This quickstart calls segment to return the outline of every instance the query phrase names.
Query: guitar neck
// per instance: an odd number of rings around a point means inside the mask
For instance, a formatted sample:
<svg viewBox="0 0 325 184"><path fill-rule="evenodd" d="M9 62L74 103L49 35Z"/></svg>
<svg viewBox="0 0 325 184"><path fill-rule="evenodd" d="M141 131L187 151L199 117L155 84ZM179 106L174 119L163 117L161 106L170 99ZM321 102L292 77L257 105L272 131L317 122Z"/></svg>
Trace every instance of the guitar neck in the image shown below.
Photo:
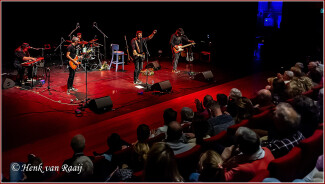
<svg viewBox="0 0 325 184"><path fill-rule="evenodd" d="M192 45L192 43L189 44L181 46L182 48Z"/></svg>

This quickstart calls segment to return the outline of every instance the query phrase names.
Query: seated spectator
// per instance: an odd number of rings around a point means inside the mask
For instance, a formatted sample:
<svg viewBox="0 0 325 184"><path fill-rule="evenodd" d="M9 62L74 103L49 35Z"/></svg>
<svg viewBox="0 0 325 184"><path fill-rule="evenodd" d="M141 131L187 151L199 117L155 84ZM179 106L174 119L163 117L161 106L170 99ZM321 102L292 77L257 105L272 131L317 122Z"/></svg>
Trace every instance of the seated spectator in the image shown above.
<svg viewBox="0 0 325 184"><path fill-rule="evenodd" d="M246 127L239 127L235 134L235 144L230 147L225 148L224 152L222 153L222 157L224 161L223 166L225 169L225 180L228 182L247 182L253 178L259 171L267 169L268 165L274 158L271 152L268 148L260 146L260 142L259 137L255 132L250 129Z"/></svg>
<svg viewBox="0 0 325 184"><path fill-rule="evenodd" d="M181 110L181 125L188 124L190 125L192 122L194 117L194 113L192 109L188 107L183 107Z"/></svg>
<svg viewBox="0 0 325 184"><path fill-rule="evenodd" d="M128 165L135 173L144 169L144 165L148 151L149 151L149 145L144 141L148 140L148 139L150 135L150 130L149 126L145 124L142 124L138 126L137 131L137 142L133 145L133 149L134 151L131 156L131 160L129 164Z"/></svg>
<svg viewBox="0 0 325 184"><path fill-rule="evenodd" d="M220 155L216 152L212 150L207 151L201 155L199 162L199 173L192 173L190 177L190 181L193 182L225 182L224 170L223 169L222 165L223 161Z"/></svg>
<svg viewBox="0 0 325 184"><path fill-rule="evenodd" d="M182 182L184 181L182 177L179 173L177 166L177 164L174 158L174 154L173 150L169 147L169 145L163 142L159 142L154 144L148 153L144 171L144 178L145 182Z"/></svg>
<svg viewBox="0 0 325 184"><path fill-rule="evenodd" d="M255 111L255 115L256 114L260 113L270 108L274 107L274 105L272 99L272 95L270 91L266 89L262 89L257 92L256 101L256 103L254 107Z"/></svg>
<svg viewBox="0 0 325 184"><path fill-rule="evenodd" d="M289 83L293 78L294 77L294 73L291 71L285 71L282 79L284 80L285 84Z"/></svg>
<svg viewBox="0 0 325 184"><path fill-rule="evenodd" d="M270 89L272 96L272 100L274 104L278 104L279 102L283 102L287 100L288 98L286 92L286 86L283 80L282 79L274 78L272 81L272 85Z"/></svg>
<svg viewBox="0 0 325 184"><path fill-rule="evenodd" d="M242 94L240 90L236 88L232 88L230 91L228 98L227 111L232 117L235 117L237 114L237 109L238 111L236 104L238 99L242 97Z"/></svg>
<svg viewBox="0 0 325 184"><path fill-rule="evenodd" d="M158 134L165 133L166 135L168 127L168 126L170 122L175 121L176 121L177 117L177 112L172 109L173 108L168 108L167 110L166 108L163 114L164 124L164 126L158 128L156 132L155 131L155 135L160 135Z"/></svg>
<svg viewBox="0 0 325 184"><path fill-rule="evenodd" d="M288 94L291 94L290 98L294 98L295 96L300 95L300 94L309 90L312 89L313 85L313 83L311 79L309 77L302 75L300 68L295 67L291 67L290 71L291 70L294 74L294 76L292 79L290 83L288 83L288 90L289 90ZM295 89L290 89L290 88L294 88ZM292 92L290 91L293 90Z"/></svg>
<svg viewBox="0 0 325 184"><path fill-rule="evenodd" d="M217 102L219 103L222 113L225 113L227 110L228 99L227 95L223 94L217 94L216 99L217 97Z"/></svg>
<svg viewBox="0 0 325 184"><path fill-rule="evenodd" d="M30 168L35 167L39 167L42 169L39 171L31 171L25 170L24 173L25 178L24 176L23 182L44 182L45 180L50 178L56 174L56 172L54 171L47 171L43 169L43 161L38 157L33 154L29 154L28 157L28 161L26 164L26 165L30 165Z"/></svg>
<svg viewBox="0 0 325 184"><path fill-rule="evenodd" d="M304 64L300 62L297 62L294 66L299 68L303 74L304 76L305 74L303 73L304 69Z"/></svg>
<svg viewBox="0 0 325 184"><path fill-rule="evenodd" d="M68 159L63 162L63 165L67 164L68 166L72 166L73 162L78 158L82 156L85 156L83 152L83 151L85 147L85 139L83 135L79 134L75 136L71 139L70 145L74 153L72 157L73 158Z"/></svg>
<svg viewBox="0 0 325 184"><path fill-rule="evenodd" d="M233 119L230 115L226 114L223 114L221 111L220 104L219 106L218 102L212 101L208 103L207 107L209 111L209 113L211 117L208 121L209 125L210 125L211 129L210 135L212 136L216 135L225 130L227 130L228 127L234 125L235 123Z"/></svg>
<svg viewBox="0 0 325 184"><path fill-rule="evenodd" d="M249 98L243 97L239 97L241 98L237 99L236 104L235 104L237 109L237 113L234 118L235 124L237 124L241 122L241 121L245 119L249 119L253 116L254 112L254 108L252 103Z"/></svg>
<svg viewBox="0 0 325 184"><path fill-rule="evenodd" d="M274 122L275 130L272 132L271 130L269 131L268 140L262 142L262 146L264 146L270 149L275 158L281 157L287 154L293 147L298 145L300 141L304 139L303 134L298 130L301 117L292 107L289 103L281 103L276 106L274 118Z"/></svg>
<svg viewBox="0 0 325 184"><path fill-rule="evenodd" d="M294 98L292 104L293 107L296 111L301 117L300 125L298 129L306 138L310 137L318 127L319 121L319 112L317 106L311 98L304 96L301 95Z"/></svg>
<svg viewBox="0 0 325 184"><path fill-rule="evenodd" d="M119 151L128 147L132 145L128 143L120 138L120 136L116 133L112 133L107 139L107 144L109 148L108 150L103 153L98 153L96 152L92 153L96 156L99 155L103 155L107 160L111 161L113 153Z"/></svg>
<svg viewBox="0 0 325 184"><path fill-rule="evenodd" d="M188 143L184 142L184 139L182 138L183 134L182 128L180 124L176 121L173 121L169 124L167 132L167 137L166 141L167 143L174 152L175 155L188 151L196 145L195 143Z"/></svg>
<svg viewBox="0 0 325 184"><path fill-rule="evenodd" d="M209 114L206 108L206 106L208 103L208 102L213 100L213 97L210 95L206 95L203 100L203 104L197 99L195 99L195 102L197 110L197 114L201 116L202 116L207 119L209 118Z"/></svg>
<svg viewBox="0 0 325 184"><path fill-rule="evenodd" d="M193 121L192 126L192 127L194 131L194 137L196 137L191 139L187 142L192 143L201 144L203 140L203 139L207 139L211 137L209 134L211 132L211 128L210 125L207 120L205 120L203 116L196 116Z"/></svg>
<svg viewBox="0 0 325 184"><path fill-rule="evenodd" d="M81 156L72 162L72 167L77 168L79 168L75 171L72 171L66 174L65 177L65 181L74 182L89 182L94 180L93 176L94 172L94 168L93 163L89 157L85 156Z"/></svg>

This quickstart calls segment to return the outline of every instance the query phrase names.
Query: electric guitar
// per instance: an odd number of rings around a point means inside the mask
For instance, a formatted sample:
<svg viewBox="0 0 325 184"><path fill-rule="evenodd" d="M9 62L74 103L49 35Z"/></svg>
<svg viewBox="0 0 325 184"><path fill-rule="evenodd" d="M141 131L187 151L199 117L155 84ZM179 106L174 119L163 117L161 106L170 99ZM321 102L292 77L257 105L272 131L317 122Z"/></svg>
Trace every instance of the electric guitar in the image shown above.
<svg viewBox="0 0 325 184"><path fill-rule="evenodd" d="M69 65L74 71L78 66L80 64L82 63L80 61L78 61L82 59L81 55L79 58L76 54L76 57L73 59L73 61L71 59L69 62ZM76 62L77 62L77 64L74 63ZM75 62L73 62L74 61L75 61Z"/></svg>
<svg viewBox="0 0 325 184"><path fill-rule="evenodd" d="M183 47L184 48L195 44L197 44L193 42L193 43L188 44L183 46L182 44L178 45L175 45L179 47L178 48L177 50L176 47L173 47L173 49L174 53L178 53L184 51Z"/></svg>
<svg viewBox="0 0 325 184"><path fill-rule="evenodd" d="M143 59L144 61L145 57L145 53L144 52L140 54L134 55L134 59L138 59L139 57Z"/></svg>

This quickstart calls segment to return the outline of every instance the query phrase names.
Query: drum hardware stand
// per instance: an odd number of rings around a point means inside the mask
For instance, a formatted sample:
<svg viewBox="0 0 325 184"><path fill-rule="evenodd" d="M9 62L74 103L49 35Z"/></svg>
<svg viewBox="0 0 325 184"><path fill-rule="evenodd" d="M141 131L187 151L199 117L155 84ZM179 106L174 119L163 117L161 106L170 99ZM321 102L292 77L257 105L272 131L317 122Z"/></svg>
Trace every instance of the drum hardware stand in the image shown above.
<svg viewBox="0 0 325 184"><path fill-rule="evenodd" d="M45 91L48 91L50 96L51 94L52 96L51 90L56 91L55 89L51 89L50 84L50 69L48 66L46 69L46 77L48 80L48 84L47 89L46 89L42 91L41 92L41 93Z"/></svg>
<svg viewBox="0 0 325 184"><path fill-rule="evenodd" d="M65 41L63 37L61 37L61 42L59 46L53 51L55 52L59 47L60 49L60 58L61 62L60 69L62 69L63 65L62 52L62 45Z"/></svg>

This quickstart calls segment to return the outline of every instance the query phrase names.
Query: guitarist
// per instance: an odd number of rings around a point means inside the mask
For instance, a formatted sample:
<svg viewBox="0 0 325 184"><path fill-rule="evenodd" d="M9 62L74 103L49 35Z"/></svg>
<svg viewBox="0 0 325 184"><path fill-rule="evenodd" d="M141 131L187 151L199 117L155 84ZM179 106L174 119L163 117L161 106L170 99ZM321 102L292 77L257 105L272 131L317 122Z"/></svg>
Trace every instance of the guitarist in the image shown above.
<svg viewBox="0 0 325 184"><path fill-rule="evenodd" d="M76 65L78 65L79 64L77 60L75 60L75 59L77 55L77 46L79 41L78 37L74 37L72 38L72 42L67 48L67 52L66 57L72 62ZM77 91L77 89L75 88L73 88L73 83L76 71L69 65L69 77L67 83L67 94L70 95L70 91Z"/></svg>
<svg viewBox="0 0 325 184"><path fill-rule="evenodd" d="M131 43L134 59L135 68L134 73L134 84L139 84L143 83L138 79L141 69L142 71L143 65L143 60L145 59L144 46L144 42L145 42L152 39L153 37L157 32L157 30L154 30L151 35L147 36L149 37L142 38L142 31L137 31L136 33L136 37L131 40Z"/></svg>
<svg viewBox="0 0 325 184"><path fill-rule="evenodd" d="M179 73L179 71L177 69L178 62L181 52L176 53L174 50L174 48L178 49L178 46L182 44L184 40L184 42L194 43L194 41L193 40L189 40L185 34L184 36L184 32L182 28L178 28L174 34L172 34L170 41L172 51L173 55L173 67L172 72L175 73Z"/></svg>

